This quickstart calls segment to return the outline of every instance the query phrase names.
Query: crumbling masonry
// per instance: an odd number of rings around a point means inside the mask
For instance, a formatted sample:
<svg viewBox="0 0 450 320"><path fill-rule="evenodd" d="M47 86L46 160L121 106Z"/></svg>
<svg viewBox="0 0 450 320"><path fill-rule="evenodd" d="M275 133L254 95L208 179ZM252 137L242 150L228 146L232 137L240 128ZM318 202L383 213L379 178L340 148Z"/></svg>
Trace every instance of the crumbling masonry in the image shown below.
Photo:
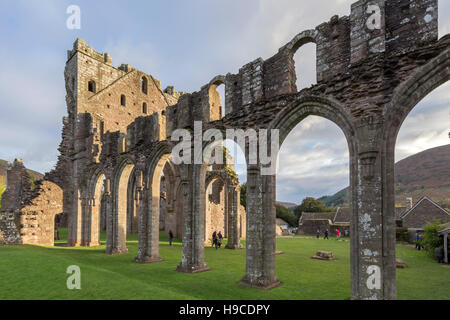
<svg viewBox="0 0 450 320"><path fill-rule="evenodd" d="M69 245L98 246L100 225L104 224L107 232L106 253L113 254L126 253L126 231L139 230L139 253L135 261L143 263L161 261L158 249L160 222L160 177L164 174L165 194L164 228L175 232L183 239L183 253L177 271L192 273L209 270L204 257L205 231L208 227L207 210L209 184L214 180L220 181L226 196L224 229L231 248L239 248L239 236L246 236L246 269L241 284L267 289L280 285L275 270L275 175L262 175L262 165L250 164L247 168L247 213L238 210L239 189L237 183L225 174L226 169L210 170L207 164L175 164L170 160L174 142L170 139L175 129L182 128L194 131L194 121L201 121L204 131L210 128L232 129L279 129L280 144L298 123L310 115L322 116L336 123L345 134L350 152L351 224L351 293L353 299L396 299L394 181L394 151L397 133L403 121L415 105L429 93L450 78L450 35L438 40L438 0L361 0L351 5L351 16L335 17L313 29L301 32L269 59L257 59L243 66L238 73L217 76L197 92L188 94L176 92L172 87L162 90L159 82L151 76L126 65L114 68L109 54L99 54L78 39L69 53L65 71L68 115L65 119L58 166L45 177L62 188L64 211L68 218ZM297 92L295 68L293 56L298 48L309 42L316 43L318 84ZM225 84L225 105L221 105L216 86ZM221 117L221 107L225 107L225 116Z"/></svg>

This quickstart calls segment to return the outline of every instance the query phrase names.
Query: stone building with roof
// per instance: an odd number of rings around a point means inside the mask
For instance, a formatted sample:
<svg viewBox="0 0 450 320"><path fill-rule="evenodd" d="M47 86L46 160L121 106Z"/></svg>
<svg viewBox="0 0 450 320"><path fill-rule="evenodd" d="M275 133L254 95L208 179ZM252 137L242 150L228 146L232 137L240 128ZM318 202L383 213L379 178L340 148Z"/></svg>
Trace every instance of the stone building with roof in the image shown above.
<svg viewBox="0 0 450 320"><path fill-rule="evenodd" d="M323 233L327 228L331 234L329 235L334 234L337 228L344 232L344 229L348 229L349 223L348 226L338 224L334 224L333 220L336 214L335 212L303 212L299 220L299 226L297 230L297 234L316 234L318 229Z"/></svg>
<svg viewBox="0 0 450 320"><path fill-rule="evenodd" d="M402 221L403 227L411 229L423 229L426 225L434 220L440 220L444 222L450 222L450 213L448 212L426 196L424 196L410 209L404 212L400 217Z"/></svg>

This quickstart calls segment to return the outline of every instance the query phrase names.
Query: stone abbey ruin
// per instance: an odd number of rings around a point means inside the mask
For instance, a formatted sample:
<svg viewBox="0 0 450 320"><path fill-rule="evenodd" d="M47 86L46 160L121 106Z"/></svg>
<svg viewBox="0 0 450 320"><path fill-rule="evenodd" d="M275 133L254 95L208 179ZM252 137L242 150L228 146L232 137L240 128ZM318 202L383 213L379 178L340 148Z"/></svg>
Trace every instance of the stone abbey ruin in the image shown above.
<svg viewBox="0 0 450 320"><path fill-rule="evenodd" d="M114 68L110 55L97 53L82 40L77 40L68 55L65 71L67 112L64 123L57 166L32 190L25 180L22 161L17 160L8 171L8 188L3 197L0 225L0 242L12 244L30 243L48 245L53 244L54 215L62 213L67 219L69 246L95 246L99 244L99 229L106 228L106 254L126 253L126 233L138 231L139 251L136 262L146 263L160 261L158 246L160 229L171 230L182 239L182 256L176 271L191 273L209 270L203 254L205 243L211 230L223 230L230 248L240 248L240 238L246 237L246 264L240 284L266 289L280 285L275 267L275 174L263 175L261 162L247 165L247 212L239 204L239 183L227 167L205 164L174 164L170 157L175 143L171 138L174 130L181 128L193 131L195 121L201 121L203 130L217 128L224 132L228 129L254 129L258 134L264 129L279 129L280 146L294 126L310 115L321 116L336 123L346 135L350 155L351 223L351 293L353 299L396 299L396 283L394 181L394 151L397 134L403 121L414 106L433 90L450 79L450 35L438 39L438 0L361 0L352 4L350 16L335 16L315 28L300 33L267 60L257 59L243 66L238 73L217 76L195 93L180 93L169 87L163 91L158 80L128 65ZM317 52L317 84L297 92L296 75L293 55L299 47L310 42L315 43ZM225 84L225 104L221 104L216 86ZM165 192L161 202L161 183Z"/></svg>

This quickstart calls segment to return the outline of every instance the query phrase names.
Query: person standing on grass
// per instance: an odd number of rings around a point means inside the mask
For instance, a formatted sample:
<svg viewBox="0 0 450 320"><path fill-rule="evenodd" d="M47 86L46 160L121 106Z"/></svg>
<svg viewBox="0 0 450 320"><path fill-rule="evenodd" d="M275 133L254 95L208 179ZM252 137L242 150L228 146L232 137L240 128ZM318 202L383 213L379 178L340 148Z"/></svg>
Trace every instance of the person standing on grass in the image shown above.
<svg viewBox="0 0 450 320"><path fill-rule="evenodd" d="M169 243L171 247L172 245L174 236L173 235L172 231L170 229L169 231Z"/></svg>
<svg viewBox="0 0 450 320"><path fill-rule="evenodd" d="M217 236L218 240L217 238L217 241L216 250L218 246L220 249L222 242L223 237L220 230Z"/></svg>
<svg viewBox="0 0 450 320"><path fill-rule="evenodd" d="M415 249L418 249L420 251L419 237L419 233L420 232L416 231L415 240Z"/></svg>
<svg viewBox="0 0 450 320"><path fill-rule="evenodd" d="M328 237L329 233L327 228L324 233L324 239L330 239Z"/></svg>
<svg viewBox="0 0 450 320"><path fill-rule="evenodd" d="M212 247L216 246L217 249L217 233L215 230L212 235Z"/></svg>
<svg viewBox="0 0 450 320"><path fill-rule="evenodd" d="M336 229L336 233L337 239L335 240L339 240L340 238L340 236L341 234L339 229Z"/></svg>
<svg viewBox="0 0 450 320"><path fill-rule="evenodd" d="M419 250L424 249L424 247L422 243L423 243L423 237L422 233L419 233L418 240L418 250L421 251Z"/></svg>
<svg viewBox="0 0 450 320"><path fill-rule="evenodd" d="M320 233L321 233L320 229L317 229L316 236L317 239L321 238L320 237Z"/></svg>

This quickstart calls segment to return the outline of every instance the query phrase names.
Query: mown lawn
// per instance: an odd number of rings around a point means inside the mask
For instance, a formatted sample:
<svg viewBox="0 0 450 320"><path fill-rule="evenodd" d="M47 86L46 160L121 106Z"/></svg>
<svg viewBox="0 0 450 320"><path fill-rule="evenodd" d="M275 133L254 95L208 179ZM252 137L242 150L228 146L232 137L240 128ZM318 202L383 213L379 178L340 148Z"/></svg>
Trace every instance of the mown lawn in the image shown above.
<svg viewBox="0 0 450 320"><path fill-rule="evenodd" d="M64 242L59 240L56 247L21 246L12 246L0 247L0 299L251 299L346 299L350 298L349 251L349 241L321 240L309 237L281 238L277 240L277 248L285 253L277 256L277 274L282 283L281 287L268 291L264 291L240 286L236 284L245 273L245 250L234 251L222 249L218 250L209 247L205 249L205 257L211 271L198 274L182 274L174 271L181 258L181 243L177 240L173 247L168 246L168 238L161 234L160 254L164 258L164 262L147 265L143 265L132 262L137 253L137 235L130 235L128 239L129 254L112 256L104 254L105 247L85 248L69 248L61 246ZM404 260L411 268L398 270L398 299L450 299L450 269L437 264L422 251L417 251L407 245L397 245L398 257ZM71 265L78 265L81 269L81 290L68 290L66 286L68 275L65 270ZM318 250L328 250L334 253L338 261L320 261L309 258ZM66 237L66 230L61 230L62 236Z"/></svg>

